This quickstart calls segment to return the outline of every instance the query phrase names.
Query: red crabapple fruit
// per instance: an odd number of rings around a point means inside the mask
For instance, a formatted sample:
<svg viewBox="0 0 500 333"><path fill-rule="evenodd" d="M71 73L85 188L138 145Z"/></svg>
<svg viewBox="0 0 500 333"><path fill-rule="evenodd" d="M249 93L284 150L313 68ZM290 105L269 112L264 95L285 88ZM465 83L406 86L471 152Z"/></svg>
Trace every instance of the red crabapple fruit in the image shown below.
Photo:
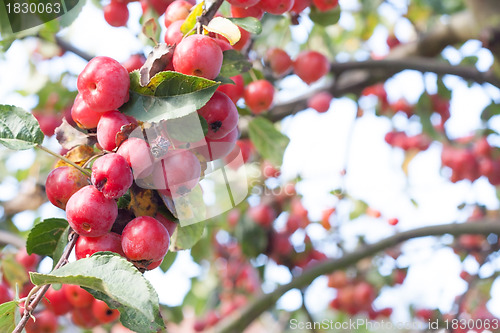
<svg viewBox="0 0 500 333"><path fill-rule="evenodd" d="M120 155L115 153L110 153L98 158L93 164L91 178L93 184L98 190L102 192L105 197L111 199L116 199L124 195L133 183L133 176L132 171L126 159Z"/></svg>
<svg viewBox="0 0 500 333"><path fill-rule="evenodd" d="M327 58L322 54L316 51L302 51L297 57L293 65L294 73L299 76L302 80L308 84L310 84L318 80L324 76L329 72L330 68L330 64Z"/></svg>
<svg viewBox="0 0 500 333"><path fill-rule="evenodd" d="M164 19L165 27L169 28L172 23L179 20L185 20L189 14L191 9L193 5L190 2L182 0L178 0L172 2L165 11Z"/></svg>
<svg viewBox="0 0 500 333"><path fill-rule="evenodd" d="M159 189L162 194L175 197L184 195L197 185L201 174L201 167L198 159L193 153L188 150L182 149L176 149L178 150L169 151L165 158L155 164L152 174L153 184L156 189Z"/></svg>
<svg viewBox="0 0 500 333"><path fill-rule="evenodd" d="M222 158L226 156L232 151L234 147L239 134L238 128L236 127L224 137L219 139L214 139L212 140L208 138L205 139L205 143L197 147L191 149L191 151L201 155L207 161L211 161Z"/></svg>
<svg viewBox="0 0 500 333"><path fill-rule="evenodd" d="M258 0L228 0L228 1L232 6L241 7L245 8L254 6L260 1Z"/></svg>
<svg viewBox="0 0 500 333"><path fill-rule="evenodd" d="M317 112L322 113L327 112L330 107L330 103L333 97L329 92L323 91L318 93L317 93L311 97L308 101L308 107L309 107L316 110Z"/></svg>
<svg viewBox="0 0 500 333"><path fill-rule="evenodd" d="M95 299L92 305L92 312L97 320L102 324L105 324L110 323L116 320L120 315L119 311L115 309L111 309L104 301Z"/></svg>
<svg viewBox="0 0 500 333"><path fill-rule="evenodd" d="M40 312L34 314L34 319L29 319L25 327L26 333L38 333L42 332L47 333L56 333L58 326L57 316L52 312L46 309Z"/></svg>
<svg viewBox="0 0 500 333"><path fill-rule="evenodd" d="M71 109L71 116L75 123L81 128L85 129L89 129L96 128L99 121L103 113L101 112L97 112L88 107L88 106L83 99L82 95L78 94L75 99L75 100Z"/></svg>
<svg viewBox="0 0 500 333"><path fill-rule="evenodd" d="M157 219L147 216L141 216L130 221L124 229L122 235L122 248L127 258L132 261L156 261L162 259L168 251L169 243L169 235L167 229Z"/></svg>
<svg viewBox="0 0 500 333"><path fill-rule="evenodd" d="M338 6L338 0L313 0L314 5L319 9L319 11L323 12L331 10Z"/></svg>
<svg viewBox="0 0 500 333"><path fill-rule="evenodd" d="M185 38L179 43L175 49L172 62L175 70L184 74L197 76L206 78L211 80L215 78L219 75L222 66L223 54L218 44L210 37L205 35L195 34Z"/></svg>
<svg viewBox="0 0 500 333"><path fill-rule="evenodd" d="M63 315L69 312L73 309L73 305L69 301L66 295L65 289L69 286L63 284L59 290L55 290L52 286L49 288L45 294L43 301L46 307L52 312L56 315Z"/></svg>
<svg viewBox="0 0 500 333"><path fill-rule="evenodd" d="M67 285L64 289L65 294L68 300L72 305L73 307L78 308L86 308L92 305L94 298L89 292L77 285Z"/></svg>
<svg viewBox="0 0 500 333"><path fill-rule="evenodd" d="M96 112L104 112L116 109L122 105L128 100L130 83L129 75L126 69L118 62L111 58L103 56L99 56L92 59L83 70L78 77L77 84L78 90L87 105Z"/></svg>
<svg viewBox="0 0 500 333"><path fill-rule="evenodd" d="M121 144L117 151L117 154L123 156L132 170L135 179L142 178L151 173L154 159L151 153L150 148L146 141L139 138L134 137L130 137Z"/></svg>
<svg viewBox="0 0 500 333"><path fill-rule="evenodd" d="M75 247L75 255L77 260L88 257L97 252L104 251L108 251L116 253L124 256L121 246L121 237L118 233L110 232L98 237L92 237L80 236L77 241Z"/></svg>
<svg viewBox="0 0 500 333"><path fill-rule="evenodd" d="M131 119L118 111L110 111L105 113L104 113L99 121L97 128L97 139L100 146L105 150L111 151L116 148L116 135L121 131L121 127L132 123Z"/></svg>
<svg viewBox="0 0 500 333"><path fill-rule="evenodd" d="M280 15L291 10L294 1L292 0L261 0L258 4L258 6L266 12L276 15Z"/></svg>
<svg viewBox="0 0 500 333"><path fill-rule="evenodd" d="M92 185L88 185L76 192L69 200L66 207L66 214L68 222L75 232L82 236L97 237L101 236L110 231L118 213L117 203L112 199L108 199L98 190Z"/></svg>
<svg viewBox="0 0 500 333"><path fill-rule="evenodd" d="M235 18L239 18L252 17L256 18L260 20L263 16L265 12L257 5L253 5L255 6L247 7L243 7L231 6L231 16Z"/></svg>
<svg viewBox="0 0 500 333"><path fill-rule="evenodd" d="M265 80L259 80L251 82L245 88L244 96L245 102L248 107L254 114L258 114L263 112L267 110L271 105L273 101L274 95L274 87L269 81Z"/></svg>
<svg viewBox="0 0 500 333"><path fill-rule="evenodd" d="M71 166L63 166L52 170L49 174L46 181L45 188L48 199L54 205L64 210L68 201L72 195L85 186L89 185L88 179L82 172Z"/></svg>
<svg viewBox="0 0 500 333"><path fill-rule="evenodd" d="M259 204L259 205L249 208L248 213L248 214L252 220L253 220L260 225L264 227L270 227L276 217L276 214L274 210L269 205L263 204Z"/></svg>
<svg viewBox="0 0 500 333"><path fill-rule="evenodd" d="M228 96L223 93L216 91L207 103L203 107L198 110L198 114L206 120L208 124L208 130L206 137L210 139L219 139L226 136L230 132L237 126L239 114L236 107L232 100Z"/></svg>
<svg viewBox="0 0 500 333"><path fill-rule="evenodd" d="M122 62L122 65L129 73L135 70L137 70L141 68L144 64L146 60L145 56L141 54L132 54L126 61Z"/></svg>
<svg viewBox="0 0 500 333"><path fill-rule="evenodd" d="M114 27L119 27L126 26L129 16L129 11L127 7L127 2L118 0L112 0L109 4L104 7L104 18L108 24Z"/></svg>
<svg viewBox="0 0 500 333"><path fill-rule="evenodd" d="M183 35L181 31L181 27L184 22L184 20L177 20L170 24L165 34L164 39L165 43L169 45L179 44L181 41L183 37Z"/></svg>
<svg viewBox="0 0 500 333"><path fill-rule="evenodd" d="M219 91L225 94L236 104L240 98L242 98L244 94L244 83L242 75L237 75L230 78L233 80L235 84L226 84L220 85L217 89L217 91Z"/></svg>
<svg viewBox="0 0 500 333"><path fill-rule="evenodd" d="M266 53L266 58L269 65L271 69L275 75L280 76L285 74L291 69L293 64L291 59L287 52L280 48L270 48Z"/></svg>

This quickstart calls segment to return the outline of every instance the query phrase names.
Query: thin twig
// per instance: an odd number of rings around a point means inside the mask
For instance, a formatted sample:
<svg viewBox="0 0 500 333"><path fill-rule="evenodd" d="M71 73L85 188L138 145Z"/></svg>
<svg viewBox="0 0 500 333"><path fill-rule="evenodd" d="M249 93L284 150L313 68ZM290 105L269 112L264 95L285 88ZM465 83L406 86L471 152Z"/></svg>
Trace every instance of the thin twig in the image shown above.
<svg viewBox="0 0 500 333"><path fill-rule="evenodd" d="M31 314L43 298L45 294L51 285L47 284L42 286L36 286L33 288L40 288L33 296L34 296L33 300L26 305L23 315L21 319L12 333L21 333L29 320L31 318ZM71 231L69 235L69 241L61 257L58 262L54 268L54 270L59 268L68 262L69 256L76 243L78 236L75 232ZM27 298L26 304L27 303L30 298Z"/></svg>
<svg viewBox="0 0 500 333"><path fill-rule="evenodd" d="M74 162L63 156L41 145L37 144L36 147L42 150L59 159L60 159L76 168L84 174L89 177L90 177L90 172L87 170L83 168Z"/></svg>

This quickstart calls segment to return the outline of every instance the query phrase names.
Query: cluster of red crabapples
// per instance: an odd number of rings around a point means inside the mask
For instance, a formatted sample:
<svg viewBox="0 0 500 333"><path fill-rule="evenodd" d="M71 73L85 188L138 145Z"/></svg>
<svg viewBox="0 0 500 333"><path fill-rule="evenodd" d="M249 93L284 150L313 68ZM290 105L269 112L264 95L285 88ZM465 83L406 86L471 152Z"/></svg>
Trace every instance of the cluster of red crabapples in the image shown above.
<svg viewBox="0 0 500 333"><path fill-rule="evenodd" d="M159 14L164 14L163 21L166 28L164 39L166 44L175 46L176 50L171 64L167 65L167 70L174 70L185 74L200 76L210 79L214 79L220 71L223 52L229 50L244 51L251 43L251 33L239 27L241 39L232 46L222 35L212 33L207 36L197 35L184 35L181 29L194 4L192 1L176 0L165 2L165 8ZM327 74L330 69L330 64L327 58L319 52L306 50L298 54L293 61L286 51L280 48L270 48L263 58L274 76L279 77L286 75L292 72L308 84L312 84ZM271 82L265 79L257 79L245 85L242 75L231 77L235 84L224 84L217 89L229 96L234 103L243 98L247 107L256 115L269 109L274 99L274 88ZM259 0L244 1L238 0L230 0L231 14L234 18L254 17L260 20L265 12L278 15L288 12L298 14L311 5L311 0L283 0L279 1ZM320 112L328 110L332 96L324 91L311 98L310 107ZM323 11L331 10L338 5L337 0L332 1L314 0L314 6ZM128 70L138 69L144 63L145 59L133 54L127 63ZM193 67L188 59L210 59L210 63L203 66ZM121 6L126 6L119 0ZM177 58L175 53L180 54ZM156 8L156 4L151 5Z"/></svg>

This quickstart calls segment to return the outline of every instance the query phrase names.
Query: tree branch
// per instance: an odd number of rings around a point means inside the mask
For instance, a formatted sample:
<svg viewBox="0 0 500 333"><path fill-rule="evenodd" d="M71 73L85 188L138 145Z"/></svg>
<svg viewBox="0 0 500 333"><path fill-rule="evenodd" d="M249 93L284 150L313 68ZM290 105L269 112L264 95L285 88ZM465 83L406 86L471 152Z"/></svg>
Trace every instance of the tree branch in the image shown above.
<svg viewBox="0 0 500 333"><path fill-rule="evenodd" d="M63 50L71 52L75 54L83 59L87 61L90 61L93 57L93 56L82 50L81 50L70 43L66 41L60 37L56 35L55 36L55 40L57 45L63 49Z"/></svg>
<svg viewBox="0 0 500 333"><path fill-rule="evenodd" d="M0 244L8 245L12 245L18 248L23 248L25 245L25 240L22 238L18 236L8 232L0 230Z"/></svg>
<svg viewBox="0 0 500 333"><path fill-rule="evenodd" d="M319 276L331 273L333 271L346 268L365 258L370 257L381 251L388 249L410 239L429 236L438 236L448 234L455 236L466 234L481 234L486 235L493 234L500 234L500 221L485 220L480 222L456 224L456 223L419 228L399 233L384 239L376 243L365 246L343 256L344 257L325 260L306 270L299 276L293 278L291 282L285 285L280 286L270 293L261 296L251 302L244 308L236 312L215 327L215 331L219 333L236 333L243 332L246 327L254 320L278 301L281 296L292 289L299 289L307 287Z"/></svg>
<svg viewBox="0 0 500 333"><path fill-rule="evenodd" d="M31 318L31 314L43 298L50 286L50 283L41 287L35 286L35 288L40 288L34 293L34 297L32 301L29 299L26 300L26 304L23 315L21 319L12 333L21 333L29 320ZM60 259L54 268L55 270L66 264L68 261L69 256L76 243L78 236L75 232L71 231L69 235L69 241Z"/></svg>
<svg viewBox="0 0 500 333"><path fill-rule="evenodd" d="M423 57L408 57L410 58L357 61L351 62L335 63L331 65L331 71L337 80L326 86L295 98L288 102L277 105L269 111L269 118L274 122L278 121L289 115L296 113L307 108L307 100L319 90L327 90L334 96L341 96L348 93L360 94L362 90L368 86L387 79L400 72L406 70L415 70L423 73L430 72L440 75L455 75L467 80L473 81L481 84L488 83L500 89L500 79L490 72L482 72L478 70L473 66L451 65L447 63Z"/></svg>

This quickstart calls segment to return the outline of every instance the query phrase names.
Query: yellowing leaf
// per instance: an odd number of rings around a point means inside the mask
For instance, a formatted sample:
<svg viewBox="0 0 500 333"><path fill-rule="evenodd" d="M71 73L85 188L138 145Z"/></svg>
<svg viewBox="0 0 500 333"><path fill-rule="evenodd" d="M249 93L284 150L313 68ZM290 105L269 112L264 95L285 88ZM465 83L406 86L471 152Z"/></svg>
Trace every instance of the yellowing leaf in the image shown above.
<svg viewBox="0 0 500 333"><path fill-rule="evenodd" d="M193 30L197 22L197 17L199 17L203 12L204 1L203 1L198 4L192 8L190 13L181 26L181 31L183 35L185 35L191 31L192 30Z"/></svg>
<svg viewBox="0 0 500 333"><path fill-rule="evenodd" d="M225 37L229 41L231 45L233 45L240 40L241 36L240 30L239 30L238 26L229 20L223 17L216 17L211 20L207 26L203 26L205 32L211 32L219 34Z"/></svg>
<svg viewBox="0 0 500 333"><path fill-rule="evenodd" d="M91 157L95 155L94 150L91 146L86 145L82 145L74 148L69 151L65 156L66 158L80 166L83 166ZM55 168L62 166L68 166L70 165L62 160L60 160L56 163Z"/></svg>
<svg viewBox="0 0 500 333"><path fill-rule="evenodd" d="M404 160L402 164L402 169L406 176L408 176L409 166L410 162L415 158L419 151L414 149L412 149L406 152L405 151L405 156Z"/></svg>

